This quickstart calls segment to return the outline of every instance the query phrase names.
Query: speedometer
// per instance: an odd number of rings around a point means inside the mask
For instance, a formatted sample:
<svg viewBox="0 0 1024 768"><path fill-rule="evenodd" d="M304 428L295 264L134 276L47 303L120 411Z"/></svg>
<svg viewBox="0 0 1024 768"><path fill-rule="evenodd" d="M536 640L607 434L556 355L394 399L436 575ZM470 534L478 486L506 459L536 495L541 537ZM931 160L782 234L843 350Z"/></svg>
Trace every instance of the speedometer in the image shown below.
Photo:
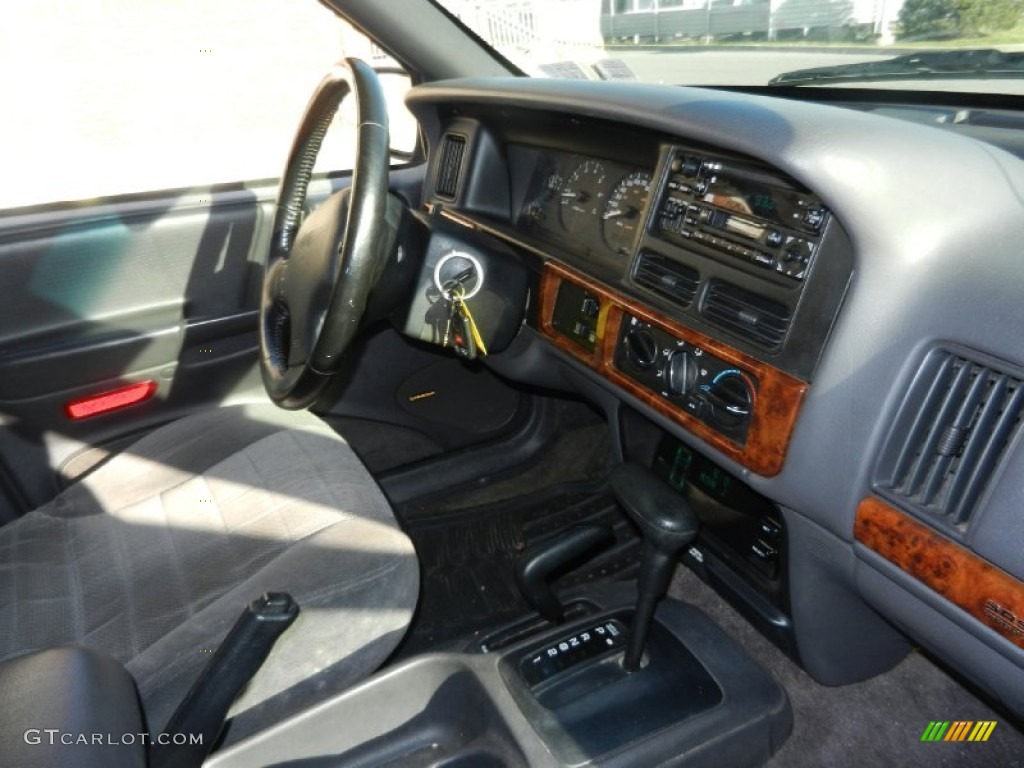
<svg viewBox="0 0 1024 768"><path fill-rule="evenodd" d="M635 170L621 180L614 189L601 215L603 236L606 243L612 250L622 254L628 254L633 244L640 221L642 212L650 195L653 178L649 172L642 170Z"/></svg>

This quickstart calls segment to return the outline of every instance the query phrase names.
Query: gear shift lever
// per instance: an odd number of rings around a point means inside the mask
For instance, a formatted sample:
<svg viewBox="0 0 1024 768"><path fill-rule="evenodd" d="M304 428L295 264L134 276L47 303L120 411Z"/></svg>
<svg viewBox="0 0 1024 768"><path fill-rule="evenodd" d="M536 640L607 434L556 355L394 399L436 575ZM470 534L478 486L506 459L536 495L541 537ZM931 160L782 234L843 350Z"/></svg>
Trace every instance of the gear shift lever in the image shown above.
<svg viewBox="0 0 1024 768"><path fill-rule="evenodd" d="M619 503L641 530L644 540L644 547L639 575L637 604L622 665L625 670L631 672L639 668L657 603L664 596L675 567L678 555L695 537L699 523L687 500L647 467L626 462L614 468L610 475L611 487Z"/></svg>

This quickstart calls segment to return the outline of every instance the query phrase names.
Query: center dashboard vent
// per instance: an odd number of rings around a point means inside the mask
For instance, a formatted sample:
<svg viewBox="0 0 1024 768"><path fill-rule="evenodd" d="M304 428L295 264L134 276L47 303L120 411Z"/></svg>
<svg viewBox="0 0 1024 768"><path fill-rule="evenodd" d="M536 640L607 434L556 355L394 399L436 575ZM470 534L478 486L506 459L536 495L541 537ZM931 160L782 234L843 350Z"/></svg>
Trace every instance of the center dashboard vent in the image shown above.
<svg viewBox="0 0 1024 768"><path fill-rule="evenodd" d="M634 283L667 299L675 305L681 307L688 307L696 296L700 274L694 269L654 252L644 251L639 255L633 275Z"/></svg>
<svg viewBox="0 0 1024 768"><path fill-rule="evenodd" d="M466 148L467 140L465 136L450 133L443 136L435 186L435 194L439 197L454 200L456 196Z"/></svg>
<svg viewBox="0 0 1024 768"><path fill-rule="evenodd" d="M706 319L732 332L758 346L772 350L778 348L782 343L788 330L792 314L786 306L721 280L714 280L710 283L700 312Z"/></svg>
<svg viewBox="0 0 1024 768"><path fill-rule="evenodd" d="M912 511L939 521L951 528L963 531L1021 423L1024 410L1024 387L1020 378L997 369L995 364L977 362L964 354L938 349L929 354L917 375L893 425L876 474L876 488Z"/></svg>

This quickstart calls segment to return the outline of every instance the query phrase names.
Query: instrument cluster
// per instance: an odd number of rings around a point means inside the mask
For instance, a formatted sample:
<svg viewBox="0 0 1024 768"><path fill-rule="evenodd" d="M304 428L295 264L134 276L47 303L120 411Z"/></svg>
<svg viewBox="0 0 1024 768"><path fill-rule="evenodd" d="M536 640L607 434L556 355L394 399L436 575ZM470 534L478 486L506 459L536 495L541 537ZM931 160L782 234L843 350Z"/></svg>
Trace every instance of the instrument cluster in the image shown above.
<svg viewBox="0 0 1024 768"><path fill-rule="evenodd" d="M653 182L653 169L576 154L546 151L539 156L524 203L517 219L517 228L539 237L577 256L614 265L623 265L632 255L644 220Z"/></svg>

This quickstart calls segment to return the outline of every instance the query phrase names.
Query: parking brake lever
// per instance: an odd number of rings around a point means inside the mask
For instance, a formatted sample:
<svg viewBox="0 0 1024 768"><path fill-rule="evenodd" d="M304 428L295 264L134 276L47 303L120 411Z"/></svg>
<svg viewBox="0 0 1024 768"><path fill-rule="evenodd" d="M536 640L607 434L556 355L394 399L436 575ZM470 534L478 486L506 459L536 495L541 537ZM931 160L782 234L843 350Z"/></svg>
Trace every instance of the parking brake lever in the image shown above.
<svg viewBox="0 0 1024 768"><path fill-rule="evenodd" d="M163 729L164 734L190 734L186 744L152 744L147 765L152 768L198 768L212 750L224 726L229 709L243 688L249 683L266 659L276 641L298 616L299 606L288 593L267 593L248 605Z"/></svg>

